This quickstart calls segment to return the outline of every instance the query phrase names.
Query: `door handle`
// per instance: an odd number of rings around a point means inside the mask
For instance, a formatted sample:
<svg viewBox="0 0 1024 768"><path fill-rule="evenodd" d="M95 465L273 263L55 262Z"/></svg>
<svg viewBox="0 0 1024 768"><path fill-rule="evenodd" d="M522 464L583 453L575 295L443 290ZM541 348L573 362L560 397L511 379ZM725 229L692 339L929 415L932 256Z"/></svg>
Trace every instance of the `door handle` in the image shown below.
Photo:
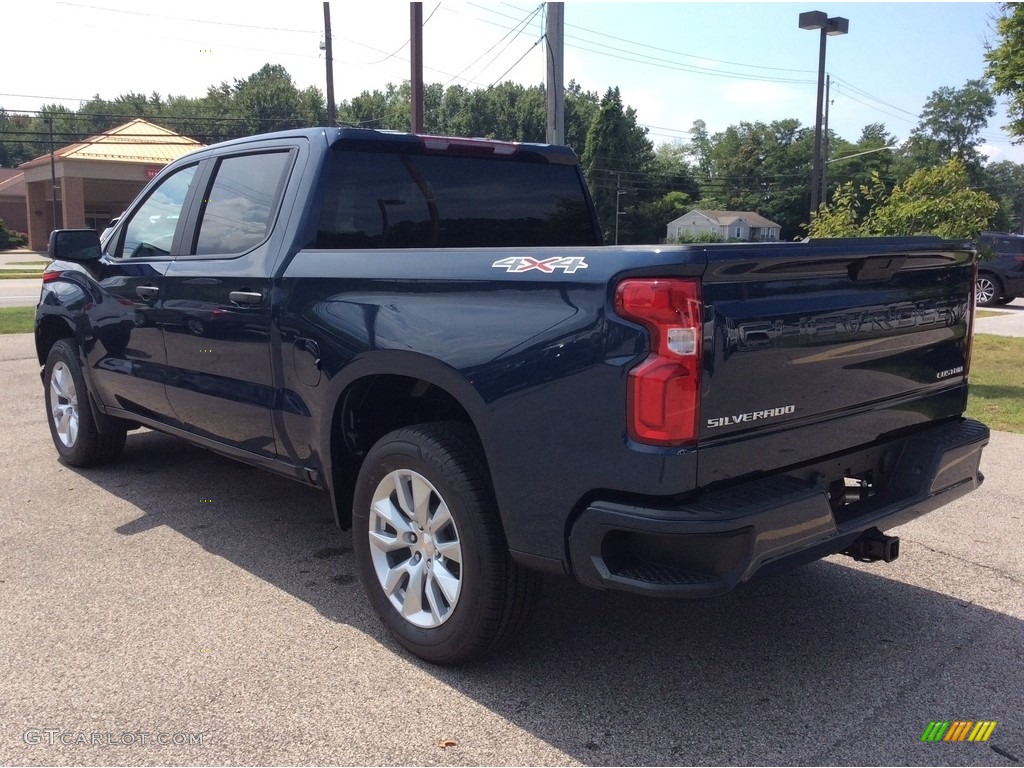
<svg viewBox="0 0 1024 768"><path fill-rule="evenodd" d="M262 302L263 296L262 292L239 291L230 291L229 298L231 302L237 305L252 306L258 305Z"/></svg>
<svg viewBox="0 0 1024 768"><path fill-rule="evenodd" d="M136 286L136 293L142 300L151 300L157 298L159 292L159 288L155 286L145 285Z"/></svg>

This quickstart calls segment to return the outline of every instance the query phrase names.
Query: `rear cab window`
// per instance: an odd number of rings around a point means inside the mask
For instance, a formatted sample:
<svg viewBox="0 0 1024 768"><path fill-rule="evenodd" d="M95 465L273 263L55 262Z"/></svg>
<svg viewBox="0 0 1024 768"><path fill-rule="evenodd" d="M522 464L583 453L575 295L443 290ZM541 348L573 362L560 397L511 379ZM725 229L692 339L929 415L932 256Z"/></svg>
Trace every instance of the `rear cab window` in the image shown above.
<svg viewBox="0 0 1024 768"><path fill-rule="evenodd" d="M382 141L369 151L347 148L333 148L328 164L326 188L314 248L341 249L575 246L600 245L600 237L578 165L545 161L543 156L527 152L505 156L475 156L455 153L433 154L408 141L384 149Z"/></svg>

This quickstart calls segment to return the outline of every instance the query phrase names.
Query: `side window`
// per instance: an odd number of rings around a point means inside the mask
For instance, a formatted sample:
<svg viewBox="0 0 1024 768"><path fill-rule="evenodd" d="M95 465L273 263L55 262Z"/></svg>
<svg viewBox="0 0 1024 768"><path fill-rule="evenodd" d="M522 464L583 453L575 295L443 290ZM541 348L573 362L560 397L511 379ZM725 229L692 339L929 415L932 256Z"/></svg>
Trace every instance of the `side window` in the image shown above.
<svg viewBox="0 0 1024 768"><path fill-rule="evenodd" d="M193 165L181 169L165 179L154 189L142 206L132 213L124 231L124 236L115 256L129 258L149 258L169 255L185 201L197 167Z"/></svg>
<svg viewBox="0 0 1024 768"><path fill-rule="evenodd" d="M269 234L286 172L290 166L290 152L282 151L224 158L220 161L208 197L204 202L195 251L195 255L234 254L243 252L263 242Z"/></svg>

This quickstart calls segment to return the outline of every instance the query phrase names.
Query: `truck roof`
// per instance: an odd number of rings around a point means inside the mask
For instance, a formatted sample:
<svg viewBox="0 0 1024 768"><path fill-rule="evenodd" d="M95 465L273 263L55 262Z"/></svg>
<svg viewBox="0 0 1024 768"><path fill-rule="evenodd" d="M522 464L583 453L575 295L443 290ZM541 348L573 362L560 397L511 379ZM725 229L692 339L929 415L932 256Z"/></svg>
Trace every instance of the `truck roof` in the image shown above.
<svg viewBox="0 0 1024 768"><path fill-rule="evenodd" d="M353 149L360 151L393 151L401 149L406 151L501 158L512 158L540 160L558 164L578 164L578 157L571 147L538 143L500 141L486 138L441 136L385 130L349 127L316 127L295 129L255 135L218 143L206 149L250 143L254 141L280 139L300 136L312 140L323 138L330 147Z"/></svg>

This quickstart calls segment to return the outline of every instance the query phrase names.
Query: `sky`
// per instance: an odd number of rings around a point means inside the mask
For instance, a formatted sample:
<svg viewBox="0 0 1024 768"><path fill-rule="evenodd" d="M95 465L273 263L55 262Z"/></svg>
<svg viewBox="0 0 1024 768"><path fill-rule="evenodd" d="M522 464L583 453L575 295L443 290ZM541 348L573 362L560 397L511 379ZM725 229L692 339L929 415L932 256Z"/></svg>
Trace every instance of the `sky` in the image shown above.
<svg viewBox="0 0 1024 768"><path fill-rule="evenodd" d="M880 122L901 141L911 133L930 94L939 87L958 87L984 75L986 44L995 41L994 22L1000 8L994 3L565 2L565 79L600 94L615 85L656 144L688 140L694 120L704 120L711 134L738 123L793 118L810 127L814 124L819 33L798 28L799 13L813 9L849 19L849 35L828 38L826 68L831 77L830 126L840 137L856 142L864 125ZM326 65L323 50L324 9L322 0L199 2L195 0L21 0L4 4L4 41L4 67L0 76L0 106L12 112L36 110L55 101L73 108L97 94L108 100L128 91L202 97L210 85L244 79L268 63L284 65L300 89L314 84L325 91ZM511 80L529 85L545 82L544 11L542 4L488 0L423 0L425 81L476 88ZM409 3L396 0L336 0L330 5L336 101L409 79ZM1002 127L1008 122L1002 102L990 122L981 149L992 161L1008 159L1024 163L1024 146L1014 146Z"/></svg>

